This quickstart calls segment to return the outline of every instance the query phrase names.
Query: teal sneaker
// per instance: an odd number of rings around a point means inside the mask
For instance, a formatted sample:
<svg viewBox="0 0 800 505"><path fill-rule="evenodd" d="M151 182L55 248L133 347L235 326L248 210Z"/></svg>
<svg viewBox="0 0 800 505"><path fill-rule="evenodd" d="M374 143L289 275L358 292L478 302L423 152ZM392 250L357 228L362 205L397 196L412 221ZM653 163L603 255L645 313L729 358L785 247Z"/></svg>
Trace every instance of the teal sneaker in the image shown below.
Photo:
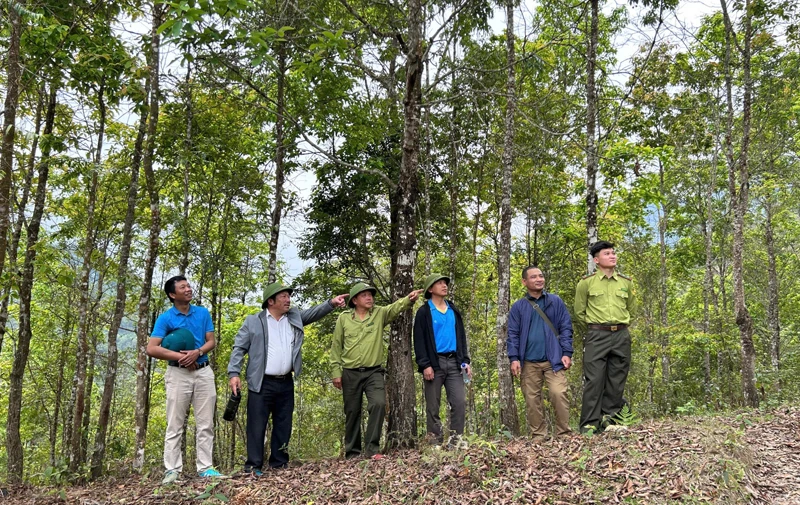
<svg viewBox="0 0 800 505"><path fill-rule="evenodd" d="M170 470L166 472L164 477L162 481L162 485L168 485L172 484L176 482L179 476L179 472L175 470Z"/></svg>
<svg viewBox="0 0 800 505"><path fill-rule="evenodd" d="M204 478L221 478L224 476L223 475L212 467L198 473L199 477Z"/></svg>

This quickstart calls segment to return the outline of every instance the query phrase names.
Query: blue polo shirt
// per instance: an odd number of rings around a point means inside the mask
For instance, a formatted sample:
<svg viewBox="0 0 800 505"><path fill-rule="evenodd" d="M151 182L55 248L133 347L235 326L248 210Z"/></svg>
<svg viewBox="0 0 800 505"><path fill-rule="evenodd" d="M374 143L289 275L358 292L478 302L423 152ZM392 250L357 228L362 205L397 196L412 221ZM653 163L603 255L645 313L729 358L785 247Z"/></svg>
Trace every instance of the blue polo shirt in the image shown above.
<svg viewBox="0 0 800 505"><path fill-rule="evenodd" d="M545 323L536 311L533 309L529 333L528 335L524 357L524 361L535 362L542 362L547 361L545 338ZM535 299L526 293L526 297L531 300L542 308L545 301L545 297L544 293L539 299Z"/></svg>
<svg viewBox="0 0 800 505"><path fill-rule="evenodd" d="M184 314L174 307L174 306L158 317L155 324L150 338L163 338L171 332L177 329L184 328L188 330L193 334L195 341L195 349L200 348L206 341L205 334L208 332L213 332L214 328L209 311L203 307L195 305L189 305L189 310L187 314ZM203 363L208 361L207 353L197 360L197 363Z"/></svg>
<svg viewBox="0 0 800 505"><path fill-rule="evenodd" d="M437 353L447 353L456 351L455 313L447 304L447 310L443 313L435 306L432 300L428 300L432 318L433 330Z"/></svg>

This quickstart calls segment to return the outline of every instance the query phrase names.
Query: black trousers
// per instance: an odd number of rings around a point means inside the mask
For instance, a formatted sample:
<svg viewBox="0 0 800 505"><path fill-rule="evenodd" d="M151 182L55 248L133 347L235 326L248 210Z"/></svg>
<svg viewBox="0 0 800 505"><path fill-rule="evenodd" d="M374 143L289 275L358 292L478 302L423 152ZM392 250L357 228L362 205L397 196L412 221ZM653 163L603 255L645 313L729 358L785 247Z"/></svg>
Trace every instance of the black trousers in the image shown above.
<svg viewBox="0 0 800 505"><path fill-rule="evenodd" d="M604 430L603 420L617 414L625 403L623 395L631 362L631 338L627 327L614 332L603 330L589 329L585 339L583 365L584 384L580 424L581 432L587 431L587 426L592 426L599 431Z"/></svg>
<svg viewBox="0 0 800 505"><path fill-rule="evenodd" d="M247 459L245 465L245 471L256 469L261 470L264 462L264 446L267 422L271 415L272 420L272 429L270 441L269 467L278 468L286 466L289 460L288 447L292 429L292 418L294 407L294 384L290 374L284 379L276 379L264 377L260 391L256 394L252 391L248 392L246 433L247 437Z"/></svg>
<svg viewBox="0 0 800 505"><path fill-rule="evenodd" d="M362 371L358 369L343 369L342 378L342 384L345 418L345 458L351 458L361 454L362 443L361 438L362 402L363 396L366 396L368 416L367 431L365 435L365 452L368 457L380 452L380 442L385 413L385 392L384 371L380 366L371 369Z"/></svg>

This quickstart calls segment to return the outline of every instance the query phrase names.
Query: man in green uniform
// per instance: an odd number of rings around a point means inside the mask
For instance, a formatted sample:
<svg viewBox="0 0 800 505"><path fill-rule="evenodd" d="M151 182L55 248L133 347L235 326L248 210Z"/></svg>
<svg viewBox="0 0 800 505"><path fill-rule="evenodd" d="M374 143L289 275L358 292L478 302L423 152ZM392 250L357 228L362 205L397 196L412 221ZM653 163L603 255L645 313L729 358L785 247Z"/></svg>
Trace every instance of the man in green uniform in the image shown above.
<svg viewBox="0 0 800 505"><path fill-rule="evenodd" d="M581 432L603 430L624 405L623 392L630 367L631 353L631 340L628 328L634 303L632 279L615 271L617 259L613 244L605 241L598 241L591 246L590 252L597 267L595 273L585 276L577 285L574 305L575 319L587 326L583 359L584 387L580 423Z"/></svg>
<svg viewBox="0 0 800 505"><path fill-rule="evenodd" d="M385 389L383 364L384 356L383 334L385 326L392 322L404 310L410 309L422 290L416 290L386 307L374 305L375 288L363 283L358 283L351 289L348 305L351 309L339 315L334 331L330 355L334 387L343 390L345 418L345 457L350 458L361 455L361 420L362 398L366 394L368 415L365 454L380 460L380 441L385 412Z"/></svg>

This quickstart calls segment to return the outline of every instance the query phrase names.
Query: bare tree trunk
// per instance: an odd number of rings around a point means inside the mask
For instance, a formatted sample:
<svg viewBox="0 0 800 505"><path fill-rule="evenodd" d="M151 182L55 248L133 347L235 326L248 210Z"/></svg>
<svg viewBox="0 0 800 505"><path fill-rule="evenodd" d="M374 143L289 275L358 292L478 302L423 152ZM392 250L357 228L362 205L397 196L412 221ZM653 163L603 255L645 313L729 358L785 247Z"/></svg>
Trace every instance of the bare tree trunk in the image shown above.
<svg viewBox="0 0 800 505"><path fill-rule="evenodd" d="M716 114L715 146L713 153L711 166L709 170L709 181L706 187L705 196L706 214L703 226L703 231L705 246L705 267L703 297L703 331L706 336L710 335L711 329L710 307L711 301L715 299L714 286L713 259L713 230L714 226L713 205L713 196L716 189L719 140L719 115ZM711 399L712 380L711 375L711 358L709 348L710 342L707 342L704 352L704 388L707 401Z"/></svg>
<svg viewBox="0 0 800 505"><path fill-rule="evenodd" d="M185 85L186 101L186 129L184 141L183 180L183 212L181 225L183 230L182 234L183 242L181 249L181 255L179 263L179 273L184 276L188 268L190 243L189 234L189 223L190 195L189 188L192 151L192 134L193 112L191 76L191 61L187 61L187 69Z"/></svg>
<svg viewBox="0 0 800 505"><path fill-rule="evenodd" d="M135 143L127 197L127 206L121 239L116 279L116 293L114 309L108 332L108 341L116 340L125 312L125 307L127 299L128 277L128 267L137 199L139 184L140 160L147 114L142 112L140 119L139 126Z"/></svg>
<svg viewBox="0 0 800 505"><path fill-rule="evenodd" d="M475 311L477 283L478 264L477 259L477 240L481 216L481 199L483 180L483 171L484 165L480 163L478 169L477 179L478 183L475 200L476 206L476 212L472 229L472 266L471 289L469 303L465 316L465 328L468 338L468 346L470 349L470 356L475 356L471 345L474 340L470 338L472 327L472 319ZM468 406L470 411L474 414L476 410L475 405L474 388L469 388ZM468 418L473 425L471 431L475 433L475 420L474 415Z"/></svg>
<svg viewBox="0 0 800 505"><path fill-rule="evenodd" d="M751 61L752 13L749 0L745 1L743 21L745 28L741 52L741 66L743 74L742 137L737 163L733 158L732 145L733 117L733 101L732 94L733 80L730 56L732 42L738 44L727 10L726 0L721 1L726 27L725 35L726 45L725 67L728 102L728 126L726 137L729 155L729 187L732 209L734 213L732 250L733 266L734 312L740 335L742 367L742 385L744 401L747 406L757 407L759 402L755 380L755 350L753 340L752 318L746 305L744 286L744 267L743 262L744 246L744 221L748 206L749 172L748 159L750 138L752 94Z"/></svg>
<svg viewBox="0 0 800 505"><path fill-rule="evenodd" d="M7 248L7 240L11 209L10 200L10 194L12 179L16 115L20 91L21 69L20 60L21 18L13 4L9 3L5 9L8 14L9 38L9 45L6 59L7 67L7 85L4 106L4 119L2 135L2 148L0 154L0 278L3 275Z"/></svg>
<svg viewBox="0 0 800 505"><path fill-rule="evenodd" d="M83 255L83 261L79 285L79 308L78 341L74 384L73 388L75 396L72 424L71 437L68 448L69 472L76 472L81 462L78 458L80 451L80 424L82 420L85 390L86 368L87 355L89 351L88 341L89 323L89 305L90 289L89 282L92 269L92 255L95 249L95 209L97 201L98 179L98 174L101 168L102 153L107 109L103 98L105 87L103 78L98 91L98 106L100 115L97 148L89 184L87 200L87 221Z"/></svg>
<svg viewBox="0 0 800 505"><path fill-rule="evenodd" d="M513 172L516 101L515 70L516 61L514 27L514 0L508 0L506 4L507 25L506 29L507 71L504 150L502 158L502 193L500 207L500 225L498 245L498 290L496 332L496 361L498 369L498 385L500 418L501 426L516 436L519 432L519 426L515 395L507 352L506 341L510 300L510 263L512 176Z"/></svg>
<svg viewBox="0 0 800 505"><path fill-rule="evenodd" d="M434 171L431 153L432 144L431 137L432 126L431 125L431 104L427 103L424 108L425 112L424 124L425 140L425 154L424 163L422 163L422 194L424 211L422 231L424 250L424 276L426 277L431 274L432 254L432 242L431 202L430 193L431 187L434 180ZM427 55L424 60L425 76L426 81L425 90L430 89L430 59ZM425 40L426 36L426 21L423 17L423 30L422 39ZM454 279L453 272L450 272L450 286L452 289ZM455 248L451 244L451 260L455 252ZM452 290L449 295L452 296Z"/></svg>
<svg viewBox="0 0 800 505"><path fill-rule="evenodd" d="M35 115L35 134L32 143L23 184L22 193L17 211L17 217L15 222L11 241L8 250L8 256L9 274L15 277L18 276L17 268L18 250L22 229L25 222L25 212L30 194L35 166L36 155L42 124L42 112L44 108L44 101L46 89L39 89ZM0 302L0 351L1 353L9 314L8 310L13 282L8 282L2 292L2 302Z"/></svg>
<svg viewBox="0 0 800 505"><path fill-rule="evenodd" d="M142 157L142 162L150 205L151 220L148 250L144 267L144 276L138 309L137 334L136 391L135 425L136 439L136 452L134 458L134 468L139 470L143 467L147 425L146 407L148 396L149 376L147 372L148 358L146 351L150 328L148 324L148 319L153 272L156 263L159 245L160 225L160 211L159 196L153 168L153 163L159 107L159 72L160 38L158 27L161 25L164 13L164 6L154 1L149 60L150 73L149 77L150 87L146 144Z"/></svg>
<svg viewBox="0 0 800 505"><path fill-rule="evenodd" d="M101 399L97 424L98 424L91 461L91 474L94 479L102 474L103 465L105 457L106 439L110 422L110 415L116 381L118 360L117 332L112 333L109 331L107 343L106 370L104 376L103 392ZM98 283L98 302L101 296L103 277L101 274ZM84 433L89 430L85 428ZM88 410L85 415L89 414Z"/></svg>
<svg viewBox="0 0 800 505"><path fill-rule="evenodd" d="M768 264L768 291L767 324L770 330L770 359L774 375L773 388L776 394L780 394L781 390L780 369L780 344L781 332L779 312L779 281L777 273L777 258L775 247L773 226L774 210L773 203L769 195L765 200L764 208L766 213L765 228L765 240L767 248Z"/></svg>
<svg viewBox="0 0 800 505"><path fill-rule="evenodd" d="M395 189L395 200L397 204L395 266L393 281L393 292L395 297L403 296L412 290L417 243L415 210L419 200L419 185L418 176L420 145L421 86L423 67L423 13L421 0L408 0L409 17L406 68L406 83L404 99L404 129L401 166L397 185ZM405 310L395 321L390 336L388 367L388 421L387 448L414 447L416 434L415 386L411 347L412 313Z"/></svg>
<svg viewBox="0 0 800 505"><path fill-rule="evenodd" d="M275 187L274 204L271 216L271 227L269 247L269 266L268 283L274 283L277 278L277 250L279 241L281 220L283 209L283 188L285 180L285 166L286 146L285 123L286 97L285 89L286 69L286 48L284 43L278 43L277 54L278 69L277 76L277 95L276 99L277 107L276 128Z"/></svg>
<svg viewBox="0 0 800 505"><path fill-rule="evenodd" d="M598 169L598 149L596 141L597 106L597 93L595 80L598 38L599 0L590 0L591 10L590 30L587 54L587 77L586 86L587 108L587 145L586 149L587 163L586 217L587 221L587 237L589 246L598 240L597 221L597 209L598 199L596 187L596 180ZM588 273L593 273L595 266L591 256L588 254L587 269Z"/></svg>
<svg viewBox="0 0 800 505"><path fill-rule="evenodd" d="M449 267L450 289L449 294L451 298L455 299L457 284L456 280L457 262L457 252L459 247L458 218L459 201L458 197L459 165L458 153L459 133L457 122L457 115L458 109L454 101L451 112L450 125L450 171L448 179L448 186L450 201L450 244ZM451 82L451 92L454 97L457 93L455 75L454 71ZM452 61L456 61L457 41L454 37ZM467 326L467 335L470 330Z"/></svg>
<svg viewBox="0 0 800 505"><path fill-rule="evenodd" d="M663 400L664 408L669 409L670 395L670 366L669 343L668 296L667 287L668 273L667 268L666 231L668 218L666 205L661 204L659 210L659 235L660 269L659 283L660 287L660 325L659 332L660 336ZM663 164L659 159L659 181L661 194L665 196L664 171Z"/></svg>
<svg viewBox="0 0 800 505"><path fill-rule="evenodd" d="M7 425L6 423L7 478L10 483L18 483L22 481L23 473L23 453L20 435L20 418L21 414L23 377L29 354L32 335L31 322L31 300L37 244L47 193L47 183L49 174L50 148L48 143L42 156L42 161L39 166L37 187L33 212L27 228L27 244L20 287L19 332L17 347L9 379ZM56 84L51 84L44 134L49 136L53 133L57 88Z"/></svg>
<svg viewBox="0 0 800 505"><path fill-rule="evenodd" d="M63 391L64 377L64 372L66 360L66 352L70 338L62 338L59 356L58 374L54 393L55 401L53 417L49 432L50 452L50 466L55 467L57 461L56 456L57 437L58 431L59 419L61 411L61 400ZM68 331L64 335L68 335L72 333L71 322L65 325Z"/></svg>

